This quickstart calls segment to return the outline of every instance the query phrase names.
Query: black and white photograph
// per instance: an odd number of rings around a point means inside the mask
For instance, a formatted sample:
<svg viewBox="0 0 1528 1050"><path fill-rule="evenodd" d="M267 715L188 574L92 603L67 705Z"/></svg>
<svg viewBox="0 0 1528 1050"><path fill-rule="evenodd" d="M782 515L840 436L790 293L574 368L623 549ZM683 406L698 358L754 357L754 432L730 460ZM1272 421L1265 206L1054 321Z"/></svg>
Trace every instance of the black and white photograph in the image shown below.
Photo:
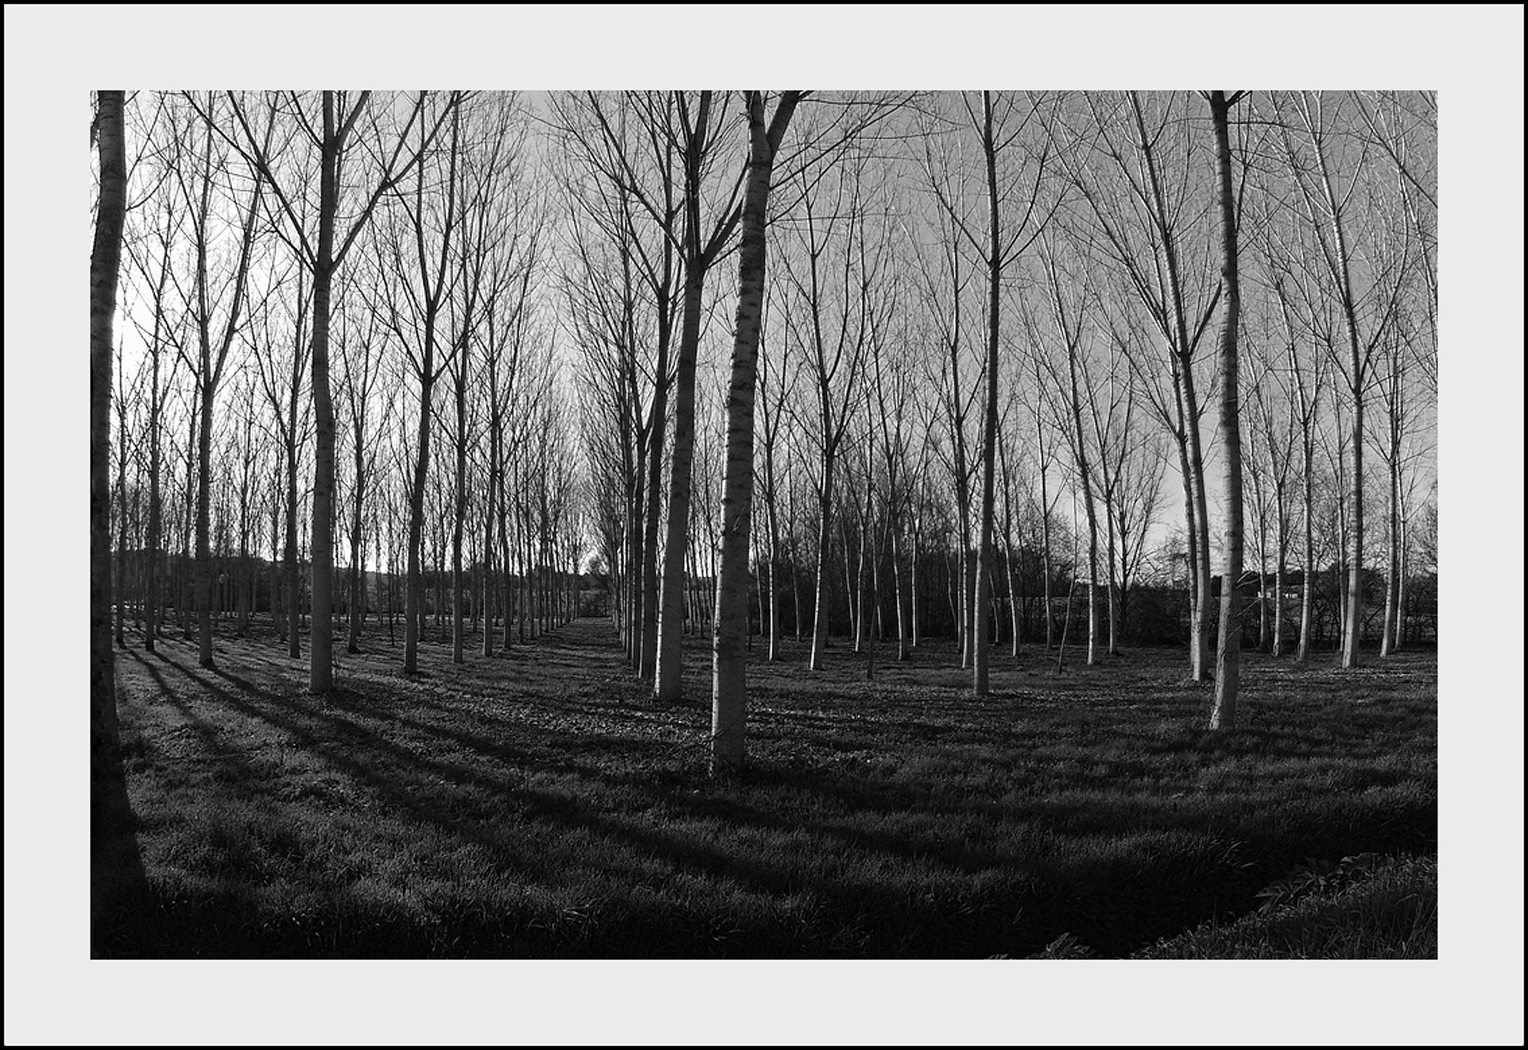
<svg viewBox="0 0 1528 1050"><path fill-rule="evenodd" d="M1522 1042L1522 8L1455 8L595 7L7 7L7 1042L833 1043L1516 1043ZM92 38L64 72L28 49ZM75 631L88 580L88 680ZM10 125L25 104L49 137ZM89 254L89 365L80 290ZM58 980L102 996L71 1006Z"/></svg>

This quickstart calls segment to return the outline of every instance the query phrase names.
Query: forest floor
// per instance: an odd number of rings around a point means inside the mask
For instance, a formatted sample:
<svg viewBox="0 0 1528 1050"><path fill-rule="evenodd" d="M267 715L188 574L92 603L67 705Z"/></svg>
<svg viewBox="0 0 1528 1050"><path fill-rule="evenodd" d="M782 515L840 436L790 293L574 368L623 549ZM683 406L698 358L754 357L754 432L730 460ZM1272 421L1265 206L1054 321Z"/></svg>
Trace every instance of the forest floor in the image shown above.
<svg viewBox="0 0 1528 1050"><path fill-rule="evenodd" d="M360 655L339 654L335 695L307 696L307 659L292 660L270 630L215 643L216 670L198 668L194 643L172 636L150 655L136 637L116 656L122 750L143 876L97 919L97 953L115 957L649 957L924 958L1143 953L1204 923L1254 917L1263 887L1364 854L1435 865L1437 833L1436 655L1409 652L1344 673L1325 654L1302 669L1292 659L1245 653L1238 729L1217 738L1204 733L1213 687L1188 683L1180 650L1136 650L1059 673L1040 647L994 658L991 697L977 702L948 642L898 665L881 646L874 681L865 681L865 659L840 642L822 674L806 671L804 645L790 641L775 665L756 647L749 672L748 773L738 782L708 778L709 652L702 638L687 637L686 704L657 706L628 671L608 621L580 620L489 659L471 652L460 667L432 629L415 677L401 674L402 653L371 623ZM1342 940L1329 954L1366 951Z"/></svg>

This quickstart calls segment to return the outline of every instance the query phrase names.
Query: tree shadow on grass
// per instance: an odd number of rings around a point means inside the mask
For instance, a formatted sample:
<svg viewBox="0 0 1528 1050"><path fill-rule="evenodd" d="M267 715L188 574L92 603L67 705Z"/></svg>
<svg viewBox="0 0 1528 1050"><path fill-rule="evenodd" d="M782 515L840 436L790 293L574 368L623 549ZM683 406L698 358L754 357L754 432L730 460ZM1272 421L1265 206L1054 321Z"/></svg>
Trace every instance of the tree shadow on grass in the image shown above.
<svg viewBox="0 0 1528 1050"><path fill-rule="evenodd" d="M137 837L137 822L128 793L124 760L136 746L134 739L120 739L118 748L101 778L92 780L90 826L90 949L92 959L107 958L114 954L118 916L125 910L131 910L142 900L148 884ZM121 677L119 672L114 678L120 709L122 692ZM127 653L136 657L135 650L127 649Z"/></svg>
<svg viewBox="0 0 1528 1050"><path fill-rule="evenodd" d="M284 911L260 899L257 885L231 877L213 888L155 902L161 922L136 948L154 954L284 955L735 956L915 956L1026 955L1066 930L1104 953L1119 953L1199 919L1207 907L1228 911L1227 884L1250 902L1253 876L1217 868L1218 838L1203 831L1203 813L1159 812L1162 842L1200 825L1199 836L1170 858L1106 849L1130 812L1102 812L1099 802L1065 795L1093 783L1091 771L1063 757L1021 775L1051 777L1058 799L981 800L932 783L921 794L896 781L865 779L814 752L794 766L769 750L738 786L714 786L704 777L704 719L696 712L626 707L587 686L589 671L522 695L516 683L471 684L469 668L420 688L369 671L373 694L347 688L323 698L307 697L291 675L260 684L231 668L209 673L167 657L186 684L151 673L216 760L231 764L217 789L261 799L306 821L341 821L358 834L376 824L361 848L394 865L381 888L322 857L304 858L316 911ZM256 724L303 749L304 765L346 782L338 794L294 789L293 778L262 761L239 764L240 741L261 740ZM521 894L508 899L476 884L431 892L423 906L389 903L389 894L415 900L410 884L440 878L440 863L414 854L482 850L487 880ZM1075 859L1044 860L1044 842L1019 833L1027 823L1049 834L1105 840L1095 871ZM1112 727L1101 723L1086 734L1061 733L1056 746L1108 744ZM922 712L885 732L921 734L933 712ZM939 827L970 827L972 841L956 842ZM884 821L913 807L926 821ZM781 709L770 728L787 731L791 712ZM184 922L203 932L203 940L187 939ZM617 717L620 733L592 721ZM978 834L985 825L1004 829L992 839ZM1130 760L1104 763L1129 772ZM888 744L871 732L866 746Z"/></svg>
<svg viewBox="0 0 1528 1050"><path fill-rule="evenodd" d="M101 782L92 784L90 877L91 956L94 960L115 955L114 933L118 925L115 917L141 900L147 883L136 835L136 822L127 793L120 757Z"/></svg>

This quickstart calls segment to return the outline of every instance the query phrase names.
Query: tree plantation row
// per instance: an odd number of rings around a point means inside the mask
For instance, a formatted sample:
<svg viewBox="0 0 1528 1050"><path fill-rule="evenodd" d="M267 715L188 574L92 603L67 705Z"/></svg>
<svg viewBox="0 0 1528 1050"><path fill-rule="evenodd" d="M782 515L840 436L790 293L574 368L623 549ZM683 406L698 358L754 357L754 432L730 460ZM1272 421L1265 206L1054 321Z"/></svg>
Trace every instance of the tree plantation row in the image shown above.
<svg viewBox="0 0 1528 1050"><path fill-rule="evenodd" d="M487 655L533 637L572 615L613 617L608 576L565 572L499 576L472 542L463 600L465 639ZM993 641L1015 656L1050 637L1049 658L1060 661L1075 655L1088 630L1086 588L1069 556L1053 558L1049 624L1043 595L1042 552L1014 539L1012 567L1000 551L998 578L1011 592L994 592ZM295 591L287 588L287 568L278 560L240 554L214 524L211 567L213 630L244 638L263 617L290 651L295 641L298 657L311 609L307 584L311 568L299 536ZM959 568L954 550L937 543L925 553L912 553L904 579L911 596L902 636L897 636L894 607L882 594L867 626L877 646L889 644L898 659L910 658L923 638L957 638ZM1115 586L1117 644L1172 645L1186 635L1189 621L1188 595L1180 557L1164 547L1166 569L1149 563L1147 581ZM384 570L360 572L343 563L337 610L347 652L359 651L363 634L374 631L391 646L398 645L405 579L401 565L383 560ZM812 632L812 576L787 559L776 570L778 621L770 622L768 565L753 565L750 632L756 646L772 636L801 643ZM1274 574L1243 573L1244 642L1273 653L1274 625L1282 613L1285 653L1293 642L1303 583L1298 569L1285 572L1282 608L1274 592ZM140 508L129 502L126 521L129 550L117 563L113 632L119 647L145 632L149 570L147 551L136 547L146 525ZM424 590L422 636L455 645L455 633L445 513L436 511L422 578ZM161 553L156 636L173 628L193 641L199 632L193 597L194 563L188 555ZM827 595L828 630L861 652L870 642L858 629L853 547L836 538ZM1437 577L1430 573L1405 580L1396 647L1437 643ZM1335 562L1314 582L1311 651L1331 650L1340 638L1346 581ZM715 578L686 572L685 634L709 630ZM1371 569L1363 582L1367 614L1360 639L1365 646L1378 644L1385 578ZM233 509L214 505L214 523ZM169 533L169 550L181 551L182 541ZM1213 577L1212 599L1219 597L1220 577ZM289 628L294 613L299 623L295 637ZM1106 584L1097 598L1109 601Z"/></svg>
<svg viewBox="0 0 1528 1050"><path fill-rule="evenodd" d="M213 637L268 610L292 657L307 656L313 694L336 686L336 647L385 629L413 674L430 616L460 661L477 633L483 655L578 614L607 615L654 699L679 701L683 649L712 642L714 772L743 766L747 661L778 659L782 636L807 640L812 670L830 663L829 633L904 660L930 637L954 637L977 696L988 693L993 646L1073 646L1090 666L1129 640L1181 644L1189 678L1216 683L1211 729L1234 726L1241 639L1301 661L1329 639L1347 668L1436 632L1436 99L1428 93L633 92L560 94L325 92L98 92L99 201L92 269L92 647L98 745L111 736L111 645L131 618L149 649L172 609L213 667Z"/></svg>

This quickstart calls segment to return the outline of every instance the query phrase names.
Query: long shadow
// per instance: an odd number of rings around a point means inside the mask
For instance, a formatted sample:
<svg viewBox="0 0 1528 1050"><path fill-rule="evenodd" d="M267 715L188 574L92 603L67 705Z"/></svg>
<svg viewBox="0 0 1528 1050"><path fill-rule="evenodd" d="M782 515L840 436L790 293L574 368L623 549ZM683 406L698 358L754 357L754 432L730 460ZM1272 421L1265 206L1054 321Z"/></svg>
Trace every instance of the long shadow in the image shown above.
<svg viewBox="0 0 1528 1050"><path fill-rule="evenodd" d="M121 916L141 906L147 894L147 880L137 836L137 821L127 789L124 755L131 745L119 737L119 747L99 777L93 777L91 787L90 854L90 909L91 955L93 959L109 958L117 953ZM113 675L114 687L118 689L119 735L124 729L120 715L121 673ZM130 648L125 653L137 658L137 652Z"/></svg>
<svg viewBox="0 0 1528 1050"><path fill-rule="evenodd" d="M654 828L595 811L579 799L547 793L473 768L421 756L388 741L351 721L314 710L306 712L308 722L327 722L321 736L363 746L364 751L329 753L325 757L394 805L452 834L478 842L504 861L510 846L504 834L493 834L465 817L460 807L430 801L395 774L389 776L375 757L385 753L431 777L450 781L460 788L486 788L499 797L515 800L533 817L564 828L589 831L642 852L664 856L681 868L704 871L717 878L743 881L758 891L775 894L809 892L839 914L879 913L884 917L907 912L906 902L886 897L873 883L860 884L804 878L786 868L740 856L703 843L693 836ZM171 661L184 675L213 692L224 703L250 717L263 719L289 732L303 734L310 728L303 721L255 706L216 685L205 676ZM789 830L793 825L755 808L729 807L732 820L756 822L766 829ZM539 864L515 865L530 877L567 876L567 872L551 873ZM618 869L619 856L612 853L598 862L610 870ZM503 758L502 754L489 747L489 757ZM861 840L861 848L874 848L875 843ZM464 743L481 743L452 734Z"/></svg>
<svg viewBox="0 0 1528 1050"><path fill-rule="evenodd" d="M99 960L117 954L117 932L122 928L118 916L139 906L145 896L147 882L136 833L136 821L127 792L125 775L119 753L103 775L92 782L91 816L90 885L91 957Z"/></svg>
<svg viewBox="0 0 1528 1050"><path fill-rule="evenodd" d="M203 674L169 658L165 661L232 709L308 741L333 741L337 745L313 751L393 807L448 834L480 844L521 878L567 880L574 873L526 850L512 829L527 819L567 831L591 832L624 848L573 863L618 876L643 854L664 857L679 870L702 871L716 879L736 881L769 895L808 893L825 906L837 927L861 927L866 939L853 942L886 954L955 943L976 952L1033 950L1064 928L1102 928L1075 922L1077 904L1056 887L1037 886L1025 878L1025 858L1012 849L951 849L948 842L866 830L817 819L803 826L742 796L695 794L576 761L550 761L504 742L499 730L536 733L538 744L567 747L574 734L546 731L484 711L484 698L476 698L466 712L485 730L482 735L409 716L398 710L421 703L448 718L463 710L424 693L380 704L348 693L317 701L263 689L230 671ZM530 773L573 774L640 787L646 800L690 815L781 834L799 830L863 853L897 855L958 877L1005 869L1010 875L998 890L975 894L962 914L916 903L873 881L816 878L784 858L755 857L714 845L701 830L693 833L654 826L648 814L628 816L601 811L581 795L542 790L528 782ZM752 789L787 788L834 796L847 807L892 809L904 804L895 794L843 783L835 774L779 769L754 775ZM431 758L406 744L418 736L450 742L501 768ZM991 817L990 807L926 798L921 802L934 817L962 814ZM946 935L875 932L878 922L903 929L943 923ZM407 738L401 743L361 723L364 718L384 722ZM519 814L483 805L479 792L513 803ZM1027 909L1024 927L1015 929L1010 916L1020 904ZM635 750L636 758L650 760L659 741ZM1051 825L1063 814L1040 812L1036 818ZM611 738L626 753L634 753L630 740ZM1088 816L1081 809L1067 818L1075 822ZM445 794L431 783L452 785ZM613 707L593 704L606 716Z"/></svg>

